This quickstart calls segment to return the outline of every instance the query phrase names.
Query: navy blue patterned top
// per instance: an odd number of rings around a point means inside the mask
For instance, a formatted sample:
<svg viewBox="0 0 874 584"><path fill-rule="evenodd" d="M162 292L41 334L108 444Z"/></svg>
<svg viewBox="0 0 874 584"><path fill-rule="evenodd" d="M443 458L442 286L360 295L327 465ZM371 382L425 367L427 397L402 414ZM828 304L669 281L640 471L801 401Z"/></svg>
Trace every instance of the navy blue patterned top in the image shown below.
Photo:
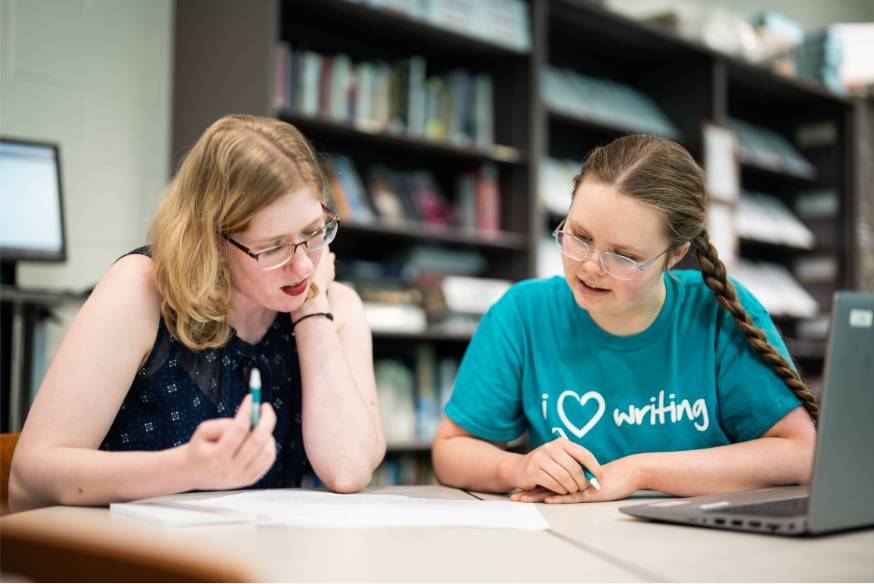
<svg viewBox="0 0 874 584"><path fill-rule="evenodd" d="M154 346L145 363L136 376L100 448L106 451L152 451L170 448L188 442L199 424L213 418L233 416L248 392L247 380L251 367L258 367L262 377L262 401L272 403L277 418L274 434L277 450L276 460L271 468L252 488L296 487L310 470L303 445L301 417L301 381L298 357L289 314L278 312L276 318L262 339L254 346L240 339L232 328L230 340L221 348L192 351L172 336L161 317ZM148 247L130 252L149 255Z"/></svg>

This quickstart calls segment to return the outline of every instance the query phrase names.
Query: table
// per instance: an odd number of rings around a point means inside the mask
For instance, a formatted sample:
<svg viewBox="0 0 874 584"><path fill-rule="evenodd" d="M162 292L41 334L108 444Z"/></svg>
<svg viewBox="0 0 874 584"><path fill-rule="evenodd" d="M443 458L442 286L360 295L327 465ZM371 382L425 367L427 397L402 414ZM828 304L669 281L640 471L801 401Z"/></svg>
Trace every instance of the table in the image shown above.
<svg viewBox="0 0 874 584"><path fill-rule="evenodd" d="M169 555L182 553L230 561L241 567L256 581L516 581L641 581L641 576L602 556L546 531L499 530L462 528L299 529L273 526L231 525L203 527L163 527L111 513L106 507L71 507L57 506L13 514L0 519L0 526L37 525L92 538L123 542ZM371 487L365 493L395 494L444 499L471 499L472 495L456 489L434 485L411 487ZM172 500L202 499L229 493L191 493L166 498Z"/></svg>

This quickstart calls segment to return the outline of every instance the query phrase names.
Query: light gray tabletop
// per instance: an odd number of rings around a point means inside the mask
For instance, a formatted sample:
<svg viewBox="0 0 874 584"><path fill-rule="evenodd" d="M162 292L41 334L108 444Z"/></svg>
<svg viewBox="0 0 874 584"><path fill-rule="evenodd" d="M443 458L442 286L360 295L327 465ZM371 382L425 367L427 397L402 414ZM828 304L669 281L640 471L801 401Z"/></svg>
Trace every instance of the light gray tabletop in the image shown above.
<svg viewBox="0 0 874 584"><path fill-rule="evenodd" d="M626 569L647 580L664 581L874 581L874 529L834 534L812 538L767 535L651 522L633 518L620 512L619 507L655 500L651 498L636 497L631 500L610 502L561 505L537 504L554 533L572 543L580 549ZM488 500L504 500L505 496L476 493L478 497Z"/></svg>

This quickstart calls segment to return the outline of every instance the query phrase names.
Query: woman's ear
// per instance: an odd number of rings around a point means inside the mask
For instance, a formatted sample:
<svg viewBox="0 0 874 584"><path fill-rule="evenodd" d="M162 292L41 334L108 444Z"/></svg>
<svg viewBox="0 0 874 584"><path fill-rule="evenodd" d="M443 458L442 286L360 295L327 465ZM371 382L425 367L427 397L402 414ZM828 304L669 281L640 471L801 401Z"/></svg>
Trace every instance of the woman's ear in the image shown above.
<svg viewBox="0 0 874 584"><path fill-rule="evenodd" d="M683 259L688 252L691 246L691 242L686 242L677 248L670 256L668 269L672 268Z"/></svg>

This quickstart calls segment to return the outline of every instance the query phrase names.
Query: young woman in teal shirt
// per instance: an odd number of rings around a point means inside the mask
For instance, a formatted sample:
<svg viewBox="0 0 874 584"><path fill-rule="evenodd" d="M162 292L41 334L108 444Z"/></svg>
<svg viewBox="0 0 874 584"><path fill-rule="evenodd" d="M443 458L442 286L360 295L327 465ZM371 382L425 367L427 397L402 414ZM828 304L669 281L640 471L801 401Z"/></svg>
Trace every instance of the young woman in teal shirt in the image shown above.
<svg viewBox="0 0 874 584"><path fill-rule="evenodd" d="M565 277L518 283L485 315L465 355L433 449L434 469L441 483L490 492L513 492L514 501L559 503L612 500L626 497L641 488L685 496L808 482L815 440L816 401L797 373L777 329L760 303L738 283L729 279L705 228L707 200L702 170L682 147L658 137L637 135L621 138L592 152L575 181L570 212L554 234L562 255ZM532 450L527 454L508 453L503 446L528 431ZM693 248L701 271L671 269ZM601 489L588 479L594 474Z"/></svg>

